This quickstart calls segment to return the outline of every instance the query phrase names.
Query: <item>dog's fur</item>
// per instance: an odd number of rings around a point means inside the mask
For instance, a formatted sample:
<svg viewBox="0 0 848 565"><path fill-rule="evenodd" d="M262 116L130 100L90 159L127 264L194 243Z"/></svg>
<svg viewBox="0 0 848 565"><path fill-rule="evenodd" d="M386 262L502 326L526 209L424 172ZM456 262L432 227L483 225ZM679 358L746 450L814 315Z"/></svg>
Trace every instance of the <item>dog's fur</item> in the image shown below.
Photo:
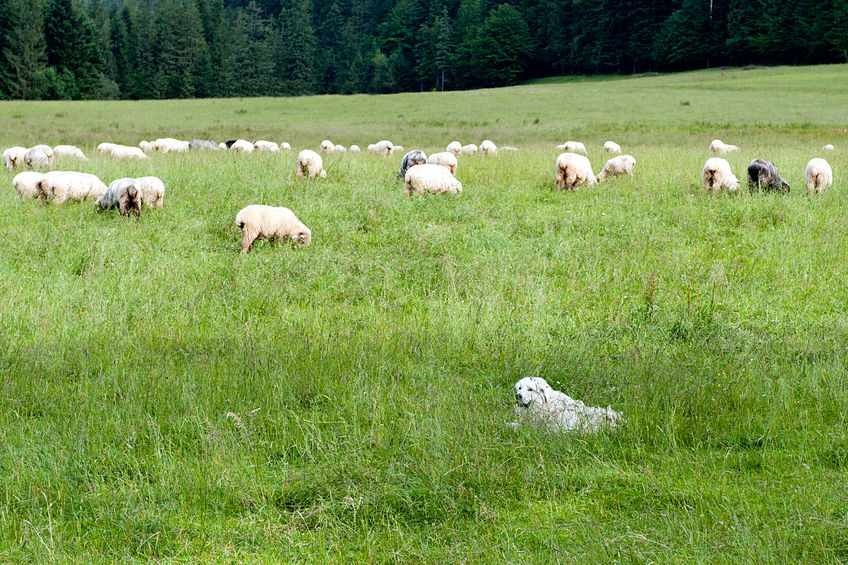
<svg viewBox="0 0 848 565"><path fill-rule="evenodd" d="M524 377L515 384L516 414L518 421L512 425L516 426L526 423L545 426L560 431L596 432L606 428L612 428L619 424L623 415L609 407L605 408L587 406L582 402L553 389L542 377Z"/></svg>
<svg viewBox="0 0 848 565"><path fill-rule="evenodd" d="M773 192L790 193L790 185L783 180L780 176L777 168L772 162L764 160L758 159L750 163L748 169L748 185L750 193L757 192L762 189L765 192Z"/></svg>

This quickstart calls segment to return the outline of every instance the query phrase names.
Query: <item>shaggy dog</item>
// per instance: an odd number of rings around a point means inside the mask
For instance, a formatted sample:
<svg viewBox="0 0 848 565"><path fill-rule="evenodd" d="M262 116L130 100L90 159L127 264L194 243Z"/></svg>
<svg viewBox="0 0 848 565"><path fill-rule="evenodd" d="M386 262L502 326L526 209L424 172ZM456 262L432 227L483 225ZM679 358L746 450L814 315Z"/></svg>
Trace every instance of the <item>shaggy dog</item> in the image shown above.
<svg viewBox="0 0 848 565"><path fill-rule="evenodd" d="M773 192L790 193L790 185L783 180L780 176L777 168L772 162L764 160L758 159L751 162L748 167L748 185L750 193L757 192L762 189L765 192Z"/></svg>
<svg viewBox="0 0 848 565"><path fill-rule="evenodd" d="M607 427L612 428L620 422L622 415L609 407L605 408L587 406L582 402L553 389L542 377L526 377L515 383L516 414L518 421L511 425L518 426L525 422L548 427L560 431L595 432Z"/></svg>

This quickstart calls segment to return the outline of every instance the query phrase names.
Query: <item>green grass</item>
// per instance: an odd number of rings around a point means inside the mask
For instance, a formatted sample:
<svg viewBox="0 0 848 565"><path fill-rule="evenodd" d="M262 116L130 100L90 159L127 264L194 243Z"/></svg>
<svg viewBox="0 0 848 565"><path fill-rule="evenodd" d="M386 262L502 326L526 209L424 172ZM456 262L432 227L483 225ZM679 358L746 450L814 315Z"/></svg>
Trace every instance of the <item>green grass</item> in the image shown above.
<svg viewBox="0 0 848 565"><path fill-rule="evenodd" d="M323 137L364 146L383 137L432 152L454 138L477 143L485 137L523 148L518 154L460 159L461 198L404 198L395 174L399 159L350 154L327 157L329 178L311 183L293 176L293 156L160 155L142 164L96 158L80 167L105 179L155 173L169 185L165 210L146 211L139 222L93 212L91 204L50 207L18 201L3 170L0 201L0 560L111 562L118 560L372 562L836 562L848 559L848 432L848 314L848 184L848 66L694 73L610 81L528 85L502 90L441 94L154 102L0 103L0 144L78 143L88 152L100 141L133 143L158 136L269 139L315 148ZM529 374L541 375L573 396L624 411L627 423L619 432L584 437L510 428L513 382ZM744 148L729 158L740 179L750 158L774 159L793 188L791 195L710 196L698 187L699 172L714 136ZM639 159L636 176L572 194L553 192L554 145L569 138L587 142L596 170L602 165L601 142L612 138ZM234 214L248 202L289 206L313 229L311 248L259 243L252 255L241 256ZM803 167L825 143L834 143L835 187L821 197L807 198L802 187Z"/></svg>

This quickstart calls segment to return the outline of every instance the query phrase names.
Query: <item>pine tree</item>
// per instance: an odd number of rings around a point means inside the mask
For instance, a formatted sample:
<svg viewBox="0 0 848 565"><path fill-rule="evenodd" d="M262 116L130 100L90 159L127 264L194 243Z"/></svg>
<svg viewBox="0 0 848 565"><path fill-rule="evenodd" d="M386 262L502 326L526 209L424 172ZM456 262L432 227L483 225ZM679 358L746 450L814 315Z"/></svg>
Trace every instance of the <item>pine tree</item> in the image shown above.
<svg viewBox="0 0 848 565"><path fill-rule="evenodd" d="M503 4L493 10L485 20L473 51L474 65L478 70L482 86L498 86L515 84L523 75L527 61L529 38L529 28L519 11L511 5Z"/></svg>
<svg viewBox="0 0 848 565"><path fill-rule="evenodd" d="M202 60L206 47L199 12L194 1L174 0L166 0L158 6L156 22L157 32L156 41L158 60L156 79L156 86L159 96L163 98L184 98L193 97L197 94L196 78L198 62Z"/></svg>
<svg viewBox="0 0 848 565"><path fill-rule="evenodd" d="M280 12L279 21L279 29L280 39L276 64L277 72L281 79L281 90L284 94L295 95L309 94L315 91L315 70L316 40L311 21L311 0L287 0Z"/></svg>
<svg viewBox="0 0 848 565"><path fill-rule="evenodd" d="M34 9L30 0L7 0L3 6L5 21L3 48L0 57L1 64L0 83L2 90L8 97L16 99L31 99L41 97L44 93L44 84L47 58L44 38L42 13L40 9Z"/></svg>

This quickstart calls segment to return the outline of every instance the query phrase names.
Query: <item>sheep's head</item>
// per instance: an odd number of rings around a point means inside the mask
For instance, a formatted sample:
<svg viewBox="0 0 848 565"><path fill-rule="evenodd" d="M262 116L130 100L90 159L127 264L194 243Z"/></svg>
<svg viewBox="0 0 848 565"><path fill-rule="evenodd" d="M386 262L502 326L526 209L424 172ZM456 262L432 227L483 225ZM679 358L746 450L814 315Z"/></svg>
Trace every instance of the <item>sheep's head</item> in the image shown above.
<svg viewBox="0 0 848 565"><path fill-rule="evenodd" d="M553 390L547 382L543 378L537 377L524 377L514 385L516 402L518 406L524 408L529 407L533 402L546 403L549 395Z"/></svg>
<svg viewBox="0 0 848 565"><path fill-rule="evenodd" d="M303 225L298 231L296 231L292 238L294 242L303 246L308 246L311 242L311 230Z"/></svg>
<svg viewBox="0 0 848 565"><path fill-rule="evenodd" d="M790 193L791 188L789 184L783 180L781 178L781 186L780 191L783 193Z"/></svg>

